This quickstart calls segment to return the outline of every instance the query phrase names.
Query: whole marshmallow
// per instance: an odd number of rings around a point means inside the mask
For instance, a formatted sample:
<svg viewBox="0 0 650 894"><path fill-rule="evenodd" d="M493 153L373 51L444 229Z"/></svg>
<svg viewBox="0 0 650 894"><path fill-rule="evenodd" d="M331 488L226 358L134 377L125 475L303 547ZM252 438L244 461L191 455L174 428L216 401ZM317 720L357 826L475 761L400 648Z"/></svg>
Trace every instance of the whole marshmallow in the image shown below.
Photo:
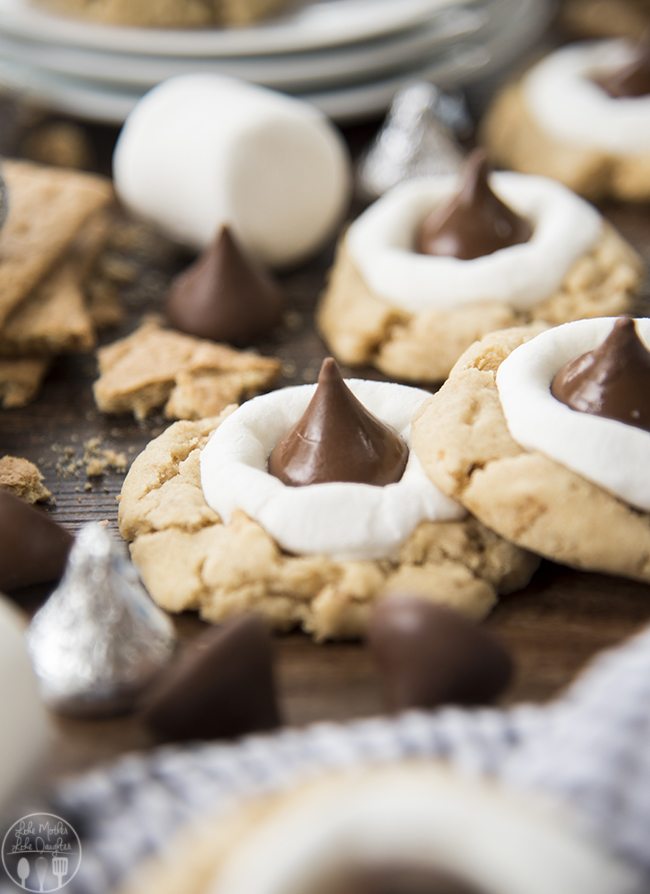
<svg viewBox="0 0 650 894"><path fill-rule="evenodd" d="M7 601L0 598L0 700L3 716L3 729L0 738L0 808L6 805L28 777L37 761L43 754L48 737L47 715L39 694L37 680L28 655L25 637L25 622L17 610Z"/></svg>
<svg viewBox="0 0 650 894"><path fill-rule="evenodd" d="M281 266L298 262L322 245L340 220L349 202L351 180L348 153L338 132L317 109L298 100L236 80L208 74L197 74L168 79L145 95L130 114L119 137L112 163L117 193L131 211L152 222L172 238L195 249L202 249L213 239L220 225L229 224L246 248L268 265Z"/></svg>

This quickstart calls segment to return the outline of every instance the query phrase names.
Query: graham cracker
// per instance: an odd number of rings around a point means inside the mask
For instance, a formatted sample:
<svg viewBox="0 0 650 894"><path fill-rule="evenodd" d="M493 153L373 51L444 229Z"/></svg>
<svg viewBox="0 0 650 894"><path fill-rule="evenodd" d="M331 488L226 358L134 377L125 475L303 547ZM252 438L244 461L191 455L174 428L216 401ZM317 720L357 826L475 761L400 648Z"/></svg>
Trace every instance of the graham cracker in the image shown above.
<svg viewBox="0 0 650 894"><path fill-rule="evenodd" d="M15 359L0 359L0 406L5 409L21 407L29 403L36 397L48 368L50 362L48 358L19 358Z"/></svg>
<svg viewBox="0 0 650 894"><path fill-rule="evenodd" d="M73 241L86 221L97 211L108 204L113 194L112 186L107 179L93 175L42 166L22 161L6 161L1 168L8 187L10 208L7 221L0 233L0 326L2 326L15 308L26 298Z"/></svg>
<svg viewBox="0 0 650 894"><path fill-rule="evenodd" d="M89 350L94 346L95 340L93 320L86 306L84 282L106 239L109 223L101 216L90 221L74 242L67 254L10 315L0 330L0 355L5 356L37 355Z"/></svg>
<svg viewBox="0 0 650 894"><path fill-rule="evenodd" d="M269 386L279 375L281 364L279 360L241 351L162 328L157 320L149 319L131 335L99 350L98 359L101 376L94 385L95 399L100 410L109 413L133 412L137 419L143 419L156 408L163 407L167 418L197 419L217 414L226 406Z"/></svg>

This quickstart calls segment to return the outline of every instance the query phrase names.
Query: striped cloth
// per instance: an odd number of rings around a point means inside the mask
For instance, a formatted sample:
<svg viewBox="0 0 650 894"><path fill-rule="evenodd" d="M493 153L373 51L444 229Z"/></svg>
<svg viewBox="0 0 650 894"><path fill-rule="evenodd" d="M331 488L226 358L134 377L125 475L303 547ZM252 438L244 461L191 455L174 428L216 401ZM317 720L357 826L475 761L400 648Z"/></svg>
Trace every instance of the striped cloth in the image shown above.
<svg viewBox="0 0 650 894"><path fill-rule="evenodd" d="M80 871L66 889L73 894L103 894L115 888L140 860L163 849L174 831L201 812L212 812L242 796L280 789L324 770L417 757L443 758L464 774L488 775L502 779L506 785L546 792L571 804L607 846L647 874L650 890L650 627L623 646L599 656L562 698L545 706L522 706L507 710L475 710L445 709L429 713L411 712L396 718L365 720L345 725L319 724L303 730L286 730L271 736L252 737L234 745L202 745L163 748L148 754L127 756L105 770L93 772L61 787L52 798L52 810L73 823L83 836L84 854Z"/></svg>

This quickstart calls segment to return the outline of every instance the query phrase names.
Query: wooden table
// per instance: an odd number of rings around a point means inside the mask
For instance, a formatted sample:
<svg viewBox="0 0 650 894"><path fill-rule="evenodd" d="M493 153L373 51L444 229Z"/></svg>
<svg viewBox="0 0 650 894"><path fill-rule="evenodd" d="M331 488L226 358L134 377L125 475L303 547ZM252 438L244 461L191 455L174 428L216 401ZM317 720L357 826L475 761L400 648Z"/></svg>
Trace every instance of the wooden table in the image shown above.
<svg viewBox="0 0 650 894"><path fill-rule="evenodd" d="M509 645L517 661L517 676L505 700L544 700L562 688L596 651L623 639L650 618L650 600L647 585L576 572L545 562L527 590L504 599L486 623ZM93 355L62 358L55 364L37 401L24 409L0 413L0 451L28 457L40 465L57 500L52 517L73 531L89 520L106 520L116 530L116 502L123 476L110 471L85 491L87 480L83 472L66 478L57 473L55 448L70 447L81 457L83 441L98 435L103 446L123 450L132 458L167 424L160 416L138 425L132 418L103 416L94 405L90 387L97 374ZM344 719L377 713L381 708L374 670L362 645L348 643L317 646L299 632L276 639L281 696L289 723L302 724L321 719ZM284 378L283 385L314 380L325 349L312 326L312 312L331 260L332 246L315 261L283 278L297 327L259 347L295 364L295 373ZM99 722L56 720L56 739L46 773L51 782L67 772L80 771L132 749L148 748L151 743L135 719L129 717ZM124 290L129 317L121 332L130 331L144 312L159 309L167 281L179 263L147 269L137 282ZM607 217L650 259L650 220L645 208L606 208ZM177 620L182 637L189 641L204 625L189 614ZM105 166L114 133L100 132ZM371 133L358 128L346 135L357 146ZM35 608L44 592L22 598L27 608ZM102 339L109 342L120 334L119 330Z"/></svg>

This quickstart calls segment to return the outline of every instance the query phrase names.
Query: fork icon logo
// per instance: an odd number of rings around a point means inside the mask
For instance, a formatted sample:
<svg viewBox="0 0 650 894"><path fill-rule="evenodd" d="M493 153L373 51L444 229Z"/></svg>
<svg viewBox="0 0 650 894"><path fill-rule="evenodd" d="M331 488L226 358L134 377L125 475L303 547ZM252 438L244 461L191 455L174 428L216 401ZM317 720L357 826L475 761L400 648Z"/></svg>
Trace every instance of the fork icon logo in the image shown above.
<svg viewBox="0 0 650 894"><path fill-rule="evenodd" d="M33 813L20 818L8 828L2 842L2 864L7 875L18 888L30 892L55 892L64 888L76 874L81 862L81 845L78 834L72 825L63 818L50 813Z"/></svg>

